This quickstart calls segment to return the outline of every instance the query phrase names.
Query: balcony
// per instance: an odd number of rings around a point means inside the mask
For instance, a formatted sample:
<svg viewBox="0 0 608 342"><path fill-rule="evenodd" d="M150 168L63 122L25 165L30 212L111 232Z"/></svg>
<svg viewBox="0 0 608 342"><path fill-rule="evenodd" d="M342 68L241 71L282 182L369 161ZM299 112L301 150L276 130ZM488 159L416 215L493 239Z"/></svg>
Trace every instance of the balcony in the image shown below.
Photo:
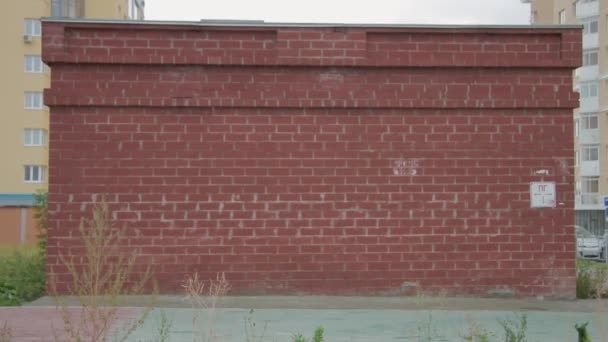
<svg viewBox="0 0 608 342"><path fill-rule="evenodd" d="M598 193L581 193L576 195L575 200L575 209L580 210L602 210L604 209L602 196Z"/></svg>
<svg viewBox="0 0 608 342"><path fill-rule="evenodd" d="M599 176L600 172L599 161L582 161L579 166L579 172L580 176Z"/></svg>
<svg viewBox="0 0 608 342"><path fill-rule="evenodd" d="M595 128L597 129L580 129L579 135L578 136L578 140L579 144L583 144L587 145L592 144L599 144L600 140L600 136L599 129Z"/></svg>
<svg viewBox="0 0 608 342"><path fill-rule="evenodd" d="M599 1L579 0L576 4L576 16L580 19L589 17L598 16L599 14Z"/></svg>
<svg viewBox="0 0 608 342"><path fill-rule="evenodd" d="M597 65L589 65L591 66L586 66L576 69L575 74L576 80L579 82L584 81L588 81L597 80L599 77L599 66Z"/></svg>
<svg viewBox="0 0 608 342"><path fill-rule="evenodd" d="M584 51L585 50L590 49L598 49L600 44L599 43L599 34L597 33L586 33L588 34L583 34L583 38L582 42Z"/></svg>
<svg viewBox="0 0 608 342"><path fill-rule="evenodd" d="M580 98L580 109L579 107L580 112L585 113L589 113L598 112L599 110L599 99L596 95L592 97Z"/></svg>

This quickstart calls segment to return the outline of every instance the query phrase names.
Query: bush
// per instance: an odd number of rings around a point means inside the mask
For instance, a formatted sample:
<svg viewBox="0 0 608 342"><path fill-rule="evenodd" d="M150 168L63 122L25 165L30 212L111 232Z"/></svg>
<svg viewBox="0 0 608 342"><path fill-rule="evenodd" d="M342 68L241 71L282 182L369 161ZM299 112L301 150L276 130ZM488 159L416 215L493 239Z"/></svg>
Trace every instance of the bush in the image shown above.
<svg viewBox="0 0 608 342"><path fill-rule="evenodd" d="M18 305L38 298L45 294L45 265L44 258L36 253L31 253L16 251L11 255L0 257L0 305L4 306L9 305Z"/></svg>
<svg viewBox="0 0 608 342"><path fill-rule="evenodd" d="M608 292L606 288L606 284L608 279L608 265L602 263L598 263L586 260L577 260L577 267L576 288L577 298L581 299L598 298L604 298L608 297Z"/></svg>

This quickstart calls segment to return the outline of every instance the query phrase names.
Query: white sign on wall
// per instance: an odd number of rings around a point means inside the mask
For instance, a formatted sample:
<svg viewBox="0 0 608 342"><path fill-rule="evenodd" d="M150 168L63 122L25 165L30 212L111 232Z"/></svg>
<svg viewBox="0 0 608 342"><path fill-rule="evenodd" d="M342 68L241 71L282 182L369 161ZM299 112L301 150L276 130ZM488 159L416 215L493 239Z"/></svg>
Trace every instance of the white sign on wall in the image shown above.
<svg viewBox="0 0 608 342"><path fill-rule="evenodd" d="M531 207L534 208L554 208L556 205L556 189L555 182L532 182L530 185Z"/></svg>

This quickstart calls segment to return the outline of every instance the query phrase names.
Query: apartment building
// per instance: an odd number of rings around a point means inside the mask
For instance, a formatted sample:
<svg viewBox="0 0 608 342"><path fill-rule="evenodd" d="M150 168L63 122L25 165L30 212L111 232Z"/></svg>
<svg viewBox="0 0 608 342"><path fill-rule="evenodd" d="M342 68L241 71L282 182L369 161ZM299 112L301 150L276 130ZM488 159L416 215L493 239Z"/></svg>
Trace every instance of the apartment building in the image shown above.
<svg viewBox="0 0 608 342"><path fill-rule="evenodd" d="M576 70L573 87L580 93L580 108L574 111L573 118L575 124L576 192L575 204L577 223L599 234L603 233L606 223L604 197L608 197L608 0L522 0L522 2L531 4L531 24L579 24L583 26L583 66Z"/></svg>
<svg viewBox="0 0 608 342"><path fill-rule="evenodd" d="M0 40L3 44L2 61L0 65L2 98L2 112L0 124L0 154L2 158L0 165L0 215L4 222L20 222L20 227L3 225L0 229L0 244L25 243L32 234L23 231L31 225L31 210L27 209L33 202L33 192L47 189L48 145L48 134L49 116L48 109L44 106L43 89L48 87L50 82L50 70L41 62L41 26L39 18L44 17L117 19L140 20L144 15L144 0L4 0L6 5L0 15Z"/></svg>

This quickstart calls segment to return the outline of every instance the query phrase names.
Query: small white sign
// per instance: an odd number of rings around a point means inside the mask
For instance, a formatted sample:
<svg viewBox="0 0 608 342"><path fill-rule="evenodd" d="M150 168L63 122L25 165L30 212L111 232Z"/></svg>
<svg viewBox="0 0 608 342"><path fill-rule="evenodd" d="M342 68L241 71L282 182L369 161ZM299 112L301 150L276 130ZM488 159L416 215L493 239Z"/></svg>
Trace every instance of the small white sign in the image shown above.
<svg viewBox="0 0 608 342"><path fill-rule="evenodd" d="M530 185L531 207L534 208L554 208L556 205L556 191L555 182L532 182Z"/></svg>

